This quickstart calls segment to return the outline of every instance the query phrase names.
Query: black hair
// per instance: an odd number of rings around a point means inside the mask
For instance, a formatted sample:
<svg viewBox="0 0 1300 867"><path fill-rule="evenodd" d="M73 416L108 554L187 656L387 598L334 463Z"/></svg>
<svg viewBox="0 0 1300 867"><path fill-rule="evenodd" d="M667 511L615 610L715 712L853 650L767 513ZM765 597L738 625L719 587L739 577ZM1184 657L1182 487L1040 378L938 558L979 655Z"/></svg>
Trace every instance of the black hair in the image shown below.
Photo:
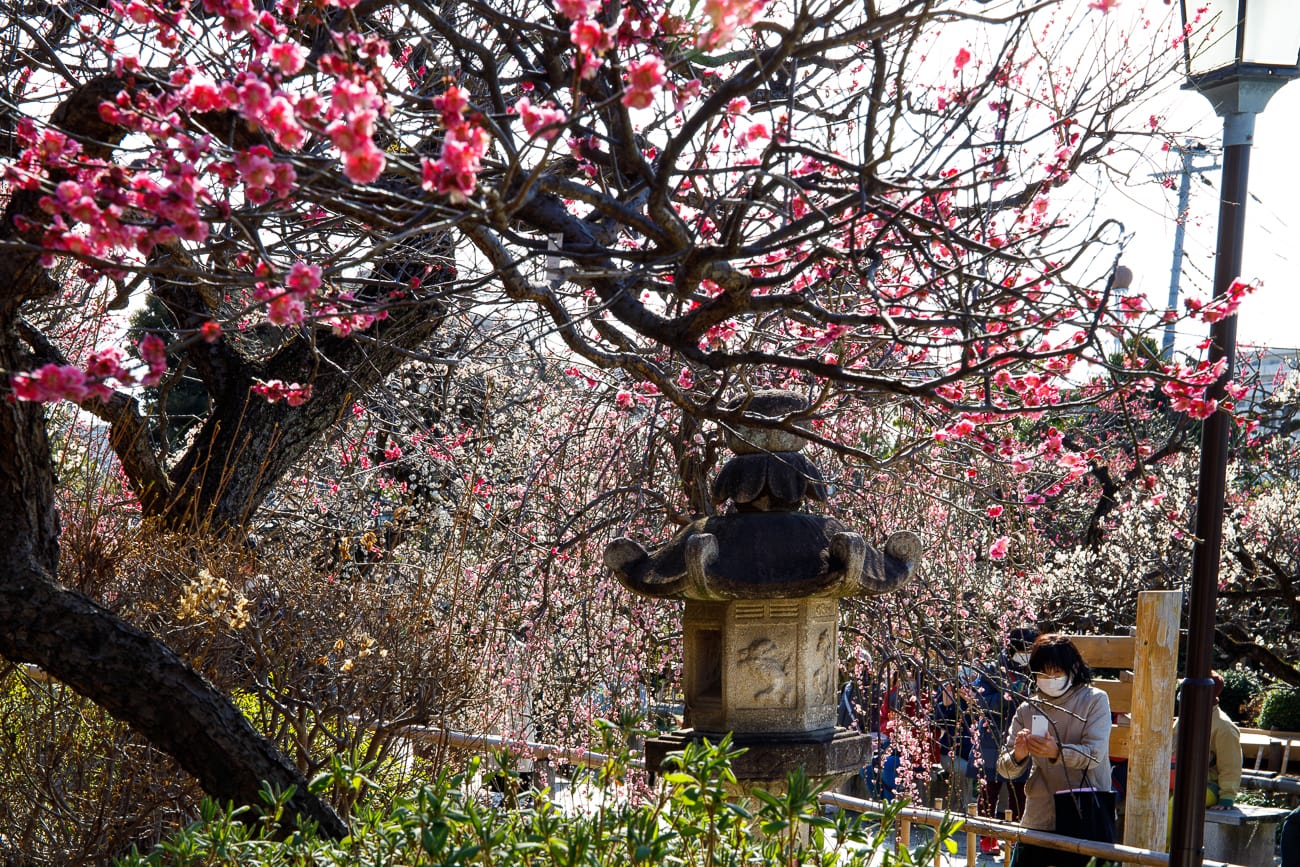
<svg viewBox="0 0 1300 867"><path fill-rule="evenodd" d="M1029 626L1021 626L1012 629L1008 634L1007 643L1010 653L1015 653L1028 651L1040 634L1038 630Z"/></svg>
<svg viewBox="0 0 1300 867"><path fill-rule="evenodd" d="M1059 670L1069 676L1071 685L1086 684L1092 681L1092 672L1071 640L1065 635L1053 633L1039 636L1034 642L1030 652L1029 669L1037 674L1050 669Z"/></svg>

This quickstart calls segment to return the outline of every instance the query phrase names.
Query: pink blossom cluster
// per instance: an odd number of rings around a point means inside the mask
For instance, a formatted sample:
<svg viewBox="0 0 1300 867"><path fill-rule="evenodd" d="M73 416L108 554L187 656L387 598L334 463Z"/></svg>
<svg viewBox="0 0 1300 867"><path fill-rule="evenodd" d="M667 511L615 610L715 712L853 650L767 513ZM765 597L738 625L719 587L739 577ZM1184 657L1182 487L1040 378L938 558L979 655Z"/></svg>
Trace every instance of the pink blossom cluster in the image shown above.
<svg viewBox="0 0 1300 867"><path fill-rule="evenodd" d="M1208 323L1216 323L1236 313L1245 297L1257 288L1257 284L1237 279L1232 282L1223 296L1207 303L1195 298L1184 299L1184 303L1191 315Z"/></svg>
<svg viewBox="0 0 1300 867"><path fill-rule="evenodd" d="M112 0L109 5L110 10L121 18L127 19L137 24L152 24L155 28L154 38L163 49L175 49L180 41L177 29L184 25L188 17L184 8L163 11L156 6L142 0L129 0L125 3Z"/></svg>
<svg viewBox="0 0 1300 867"><path fill-rule="evenodd" d="M613 45L613 36L597 21L591 18L572 21L570 28L570 40L578 50L573 60L573 65L582 79L591 79L603 64L603 56Z"/></svg>
<svg viewBox="0 0 1300 867"><path fill-rule="evenodd" d="M380 176L386 164L385 154L374 143L375 124L385 105L373 81L339 78L332 89L332 101L328 115L330 122L326 129L335 147L342 156L345 175L355 183L372 183Z"/></svg>
<svg viewBox="0 0 1300 867"><path fill-rule="evenodd" d="M233 186L236 181L242 181L248 201L254 204L264 204L273 200L282 201L289 198L296 180L296 172L289 163L276 160L269 148L263 145L255 145L247 150L237 153L230 164L214 167L214 171L226 186Z"/></svg>
<svg viewBox="0 0 1300 867"><path fill-rule="evenodd" d="M276 403L282 400L290 406L299 406L310 400L312 396L312 388L311 384L286 383L277 379L273 379L263 382L259 382L252 386L252 391L262 397L270 403Z"/></svg>
<svg viewBox="0 0 1300 867"><path fill-rule="evenodd" d="M349 310L332 303L327 302L320 305L318 312L323 323L332 329L334 334L341 337L346 337L357 331L368 329L374 322L388 318L388 309L380 309L372 311L362 310ZM338 297L339 301L349 303L355 300L351 293L341 293Z"/></svg>
<svg viewBox="0 0 1300 867"><path fill-rule="evenodd" d="M17 221L20 231L41 235L41 245L48 251L42 261L47 266L53 263L52 251L61 251L84 257L114 260L130 250L146 255L158 244L172 244L179 239L202 242L210 231L201 210L211 199L194 164L181 153L164 161L159 172L136 172L118 165L88 160L78 161L82 149L62 132L49 128L38 130L31 118L22 118L15 127L21 150L17 159L4 167L3 178L22 189L36 190L55 177L61 177L50 194L40 197L38 205L47 218L42 224L26 218ZM152 221L141 220L141 214L149 215ZM187 148L196 144L186 139Z"/></svg>
<svg viewBox="0 0 1300 867"><path fill-rule="evenodd" d="M572 379L577 380L589 388L593 388L600 383L597 379L575 366L564 369L564 374Z"/></svg>
<svg viewBox="0 0 1300 867"><path fill-rule="evenodd" d="M256 300L267 303L267 320L275 325L288 326L300 324L307 318L308 308L322 283L320 266L298 261L291 267L285 279L283 289L278 288L265 281L259 281L253 295Z"/></svg>
<svg viewBox="0 0 1300 867"><path fill-rule="evenodd" d="M1200 361L1195 368L1181 364L1167 367L1166 372L1172 374L1175 378L1164 383L1161 390L1171 399L1171 406L1175 411L1182 412L1196 419L1205 419L1214 414L1219 408L1218 400L1207 397L1208 390L1223 374L1226 369L1226 361L1221 359L1212 365L1207 361Z"/></svg>
<svg viewBox="0 0 1300 867"><path fill-rule="evenodd" d="M21 150L17 159L4 165L4 181L22 189L37 190L43 177L48 170L71 170L76 168L76 161L81 152L80 144L57 129L50 127L38 128L34 120L27 117L18 118L15 128L16 140Z"/></svg>
<svg viewBox="0 0 1300 867"><path fill-rule="evenodd" d="M477 188L477 175L481 168L481 160L487 149L489 137L475 117L467 115L468 97L465 91L457 85L451 85L435 99L433 104L441 113L442 122L446 130L439 159L435 161L422 159L422 185L425 190L447 196L453 204L464 204Z"/></svg>
<svg viewBox="0 0 1300 867"><path fill-rule="evenodd" d="M997 560L1003 560L1008 556L1010 543L1009 537L1005 536L1001 536L994 541L990 546L988 550L988 555L990 559Z"/></svg>
<svg viewBox="0 0 1300 867"><path fill-rule="evenodd" d="M599 12L601 5L600 0L555 0L555 8L559 13L572 21L584 20Z"/></svg>
<svg viewBox="0 0 1300 867"><path fill-rule="evenodd" d="M550 103L543 106L534 106L528 96L520 97L512 109L520 118L525 129L529 136L541 138L548 141L554 140L559 133L562 125L567 121L567 113Z"/></svg>
<svg viewBox="0 0 1300 867"><path fill-rule="evenodd" d="M1001 368L994 374L994 382L1001 387L1008 389L1019 396L1021 404L1026 407L1037 407L1054 405L1060 402L1060 391L1058 386L1049 378L1035 372L1030 372L1020 376L1014 376L1005 368ZM1058 365L1054 372L1065 373ZM1049 370L1053 369L1049 361ZM1059 359L1051 359L1053 363Z"/></svg>
<svg viewBox="0 0 1300 867"><path fill-rule="evenodd" d="M765 123L759 122L751 125L739 136L740 143L744 146L748 146L763 141L771 139L771 131Z"/></svg>
<svg viewBox="0 0 1300 867"><path fill-rule="evenodd" d="M738 30L753 23L766 5L765 0L705 0L704 11L711 24L711 30L700 39L702 48L715 48L725 44L733 38Z"/></svg>
<svg viewBox="0 0 1300 867"><path fill-rule="evenodd" d="M711 347L720 347L725 345L735 337L738 332L737 324L733 319L708 327L700 344L702 349L707 349Z"/></svg>
<svg viewBox="0 0 1300 867"><path fill-rule="evenodd" d="M647 109L653 102L654 98L663 86L665 78L665 68L662 60L654 55L628 63L625 79L625 89L622 99L623 105L637 109Z"/></svg>
<svg viewBox="0 0 1300 867"><path fill-rule="evenodd" d="M66 400L78 403L91 399L107 400L113 395L113 382L123 387L156 385L165 373L167 368L165 344L157 335L145 335L136 348L148 367L148 372L138 376L123 365L123 352L115 346L93 352L82 366L49 363L34 371L15 374L11 380L14 397L19 400L45 403Z"/></svg>
<svg viewBox="0 0 1300 867"><path fill-rule="evenodd" d="M660 394L660 389L652 383L641 382L617 391L615 397L615 406L622 410L631 410L638 404L648 405L652 403L656 396Z"/></svg>
<svg viewBox="0 0 1300 867"><path fill-rule="evenodd" d="M1122 297L1119 302L1119 307L1127 321L1133 321L1141 318L1148 309L1145 297L1141 295L1127 295Z"/></svg>
<svg viewBox="0 0 1300 867"><path fill-rule="evenodd" d="M594 17L601 11L602 0L553 0L556 10L571 21L569 33L570 40L577 50L572 64L583 79L590 79L602 66L602 56L614 45L614 36Z"/></svg>
<svg viewBox="0 0 1300 867"><path fill-rule="evenodd" d="M298 108L299 99L274 87L261 78L249 76L237 88L228 83L223 89L233 89L235 93L227 93L226 98L244 117L268 131L279 147L296 151L306 143L307 133L299 119ZM299 56L297 63L302 64Z"/></svg>

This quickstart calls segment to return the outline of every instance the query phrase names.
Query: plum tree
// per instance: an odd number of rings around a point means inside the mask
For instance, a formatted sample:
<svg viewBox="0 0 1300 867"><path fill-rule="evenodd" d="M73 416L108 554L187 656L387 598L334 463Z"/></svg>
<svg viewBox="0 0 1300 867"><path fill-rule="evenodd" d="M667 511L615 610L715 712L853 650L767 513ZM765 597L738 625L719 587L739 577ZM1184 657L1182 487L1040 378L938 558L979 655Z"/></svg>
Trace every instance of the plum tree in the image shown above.
<svg viewBox="0 0 1300 867"><path fill-rule="evenodd" d="M1110 277L1123 239L1118 224L1066 195L1081 174L1121 168L1126 141L1151 135L1137 102L1166 79L1184 35L1162 4L1122 22L1112 4L801 0L709 0L684 6L651 0L511 0L500 2L77 0L14 5L0 42L4 216L0 224L0 364L10 391L0 410L0 536L13 541L0 583L0 654L40 666L136 727L219 797L254 803L261 781L299 787L290 809L342 834L340 820L307 793L301 774L254 732L232 704L162 642L59 584L59 521L44 404L67 399L102 419L143 516L189 532L239 537L274 489L363 396L411 360L452 367L489 350L497 334L561 359L574 377L609 376L617 409L650 402L685 419L667 443L689 513L710 507L698 493L712 453L694 445L700 420L739 420L734 395L773 383L807 392L818 418L812 438L845 458L848 475L919 461L936 442L989 455L1010 471L1037 464L1073 474L1080 459L1050 435L1028 450L984 432L1009 418L1095 402L1121 390L1162 388L1191 415L1216 411L1205 390L1221 371L1170 366L1082 391L1064 385L1080 365L1106 365L1110 338L1157 325L1141 297L1121 295ZM200 380L208 408L177 450L161 453L136 389L186 376ZM118 316L149 295L171 321L133 346ZM1197 316L1225 315L1248 285Z"/></svg>

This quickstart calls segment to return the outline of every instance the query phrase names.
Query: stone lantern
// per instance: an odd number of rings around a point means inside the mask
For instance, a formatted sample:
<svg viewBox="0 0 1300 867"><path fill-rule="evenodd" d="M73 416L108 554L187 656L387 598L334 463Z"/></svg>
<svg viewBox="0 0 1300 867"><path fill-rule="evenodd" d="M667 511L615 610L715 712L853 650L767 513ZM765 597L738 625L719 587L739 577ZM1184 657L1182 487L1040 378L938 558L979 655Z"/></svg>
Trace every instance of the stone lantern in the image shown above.
<svg viewBox="0 0 1300 867"><path fill-rule="evenodd" d="M827 495L821 472L801 451L808 441L795 432L740 424L726 432L727 446L736 454L720 470L711 491L714 503L733 502L734 512L696 520L655 552L623 537L607 545L604 561L626 587L644 597L684 599L684 662L685 728L646 743L647 768L660 768L665 755L695 738L717 739L731 731L734 744L749 748L732 767L738 780L778 782L797 767L815 778L854 773L871 758L868 737L836 727L838 598L887 593L907 581L921 557L920 538L909 532L894 533L879 551L834 518L800 511L806 497L824 502ZM753 393L734 407L751 417L796 421L808 404L794 392L771 390Z"/></svg>

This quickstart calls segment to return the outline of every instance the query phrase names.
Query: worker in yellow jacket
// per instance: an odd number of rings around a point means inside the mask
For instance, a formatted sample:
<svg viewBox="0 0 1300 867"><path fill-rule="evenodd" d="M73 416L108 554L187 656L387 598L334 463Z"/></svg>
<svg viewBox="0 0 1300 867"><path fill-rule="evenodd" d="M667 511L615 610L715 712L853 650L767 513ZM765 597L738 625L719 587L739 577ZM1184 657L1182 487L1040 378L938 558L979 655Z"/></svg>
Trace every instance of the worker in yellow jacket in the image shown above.
<svg viewBox="0 0 1300 867"><path fill-rule="evenodd" d="M1214 705L1211 720L1208 781L1205 804L1207 808L1221 810L1231 809L1240 790L1243 762L1239 729L1221 708L1218 701L1224 685L1222 677L1216 672L1212 672ZM1177 743L1178 720L1174 720L1174 742Z"/></svg>

